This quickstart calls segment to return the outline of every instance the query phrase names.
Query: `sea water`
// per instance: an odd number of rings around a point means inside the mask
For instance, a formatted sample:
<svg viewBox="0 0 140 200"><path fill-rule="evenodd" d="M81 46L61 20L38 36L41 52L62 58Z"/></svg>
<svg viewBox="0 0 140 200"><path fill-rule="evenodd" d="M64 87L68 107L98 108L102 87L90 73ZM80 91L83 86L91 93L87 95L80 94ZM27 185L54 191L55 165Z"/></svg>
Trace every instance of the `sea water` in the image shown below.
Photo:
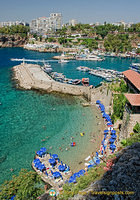
<svg viewBox="0 0 140 200"><path fill-rule="evenodd" d="M55 53L41 53L32 51L28 51L21 48L2 48L0 51L0 123L0 183L11 178L13 174L17 174L22 168L31 169L31 163L34 157L36 151L42 147L46 147L50 153L58 153L60 159L70 165L73 170L77 167L78 162L88 156L94 144L89 142L91 133L92 133L94 129L95 134L99 134L98 129L95 112L89 107L84 107L80 104L84 101L79 98L66 95L40 93L36 91L19 90L14 87L14 83L12 81L12 66L13 66L19 63L10 61L11 58L46 59L51 60ZM90 83L94 85L98 85L102 79L77 71L76 68L81 65L93 68L100 67L114 69L121 71L128 69L128 68L132 61L129 59L107 58L104 62L78 61L71 61L65 65L55 62L51 64L54 71L61 72L65 74L69 78L75 78L90 77ZM76 142L76 147L71 147L70 145L72 141ZM79 132L85 132L85 136L81 137ZM10 169L14 170L12 173ZM137 60L133 60L135 63Z"/></svg>

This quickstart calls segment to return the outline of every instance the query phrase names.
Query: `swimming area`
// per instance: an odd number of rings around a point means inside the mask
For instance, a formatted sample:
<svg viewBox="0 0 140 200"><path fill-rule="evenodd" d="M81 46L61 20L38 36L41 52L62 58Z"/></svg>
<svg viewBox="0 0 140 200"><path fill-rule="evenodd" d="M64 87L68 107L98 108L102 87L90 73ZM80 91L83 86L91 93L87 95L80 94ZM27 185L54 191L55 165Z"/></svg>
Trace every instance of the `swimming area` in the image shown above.
<svg viewBox="0 0 140 200"><path fill-rule="evenodd" d="M52 153L58 153L61 159L68 164L75 166L75 163L81 161L79 158L82 154L83 158L89 155L88 153L93 145L93 143L89 143L91 131L94 131L98 135L98 126L97 126L95 113L88 107L83 107L81 104L82 100L76 97L64 95L39 93L40 92L32 91L16 90L11 80L12 76L11 67L19 63L10 61L11 58L46 59L51 60L55 53L41 53L33 51L28 51L21 48L2 48L0 51L0 103L1 101L0 110L0 183L7 179L11 178L13 174L18 174L21 168L31 169L31 163L35 154L35 152L44 146ZM54 71L61 72L69 78L77 78L90 77L90 84L97 85L103 80L101 79L76 70L76 67L80 66L80 65L92 68L100 67L122 71L127 70L129 66L132 62L139 62L135 59L106 58L106 60L102 62L80 61L71 61L66 64L60 64L56 62L51 64ZM73 148L69 147L72 141L72 137L74 137L73 141L76 141L77 146ZM84 137L79 136L81 131L86 133ZM12 173L10 170L11 168L15 170Z"/></svg>

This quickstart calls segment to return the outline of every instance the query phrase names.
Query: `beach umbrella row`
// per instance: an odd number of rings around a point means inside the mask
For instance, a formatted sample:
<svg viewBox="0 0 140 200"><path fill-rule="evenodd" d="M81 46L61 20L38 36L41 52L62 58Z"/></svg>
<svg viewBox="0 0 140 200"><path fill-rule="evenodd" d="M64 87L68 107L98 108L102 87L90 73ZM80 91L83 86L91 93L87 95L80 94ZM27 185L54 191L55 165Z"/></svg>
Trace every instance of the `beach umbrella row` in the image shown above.
<svg viewBox="0 0 140 200"><path fill-rule="evenodd" d="M39 151L38 150L36 154L40 157L42 157L42 155L46 154L47 150L45 147L42 147Z"/></svg>
<svg viewBox="0 0 140 200"><path fill-rule="evenodd" d="M78 177L79 179L80 176L84 176L84 175L86 171L82 169L80 171L75 173L70 177L68 182L71 183L76 183L76 178Z"/></svg>

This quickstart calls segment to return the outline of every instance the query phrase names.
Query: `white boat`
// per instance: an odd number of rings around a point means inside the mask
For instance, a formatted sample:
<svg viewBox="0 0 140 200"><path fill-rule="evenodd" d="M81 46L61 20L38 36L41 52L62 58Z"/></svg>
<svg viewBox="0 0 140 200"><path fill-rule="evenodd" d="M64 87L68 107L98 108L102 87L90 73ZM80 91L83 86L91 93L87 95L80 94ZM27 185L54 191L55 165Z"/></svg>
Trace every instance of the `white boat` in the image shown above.
<svg viewBox="0 0 140 200"><path fill-rule="evenodd" d="M57 62L59 63L68 63L70 61L62 59Z"/></svg>
<svg viewBox="0 0 140 200"><path fill-rule="evenodd" d="M89 71L89 68L84 66L80 66L76 68L77 70L85 72Z"/></svg>
<svg viewBox="0 0 140 200"><path fill-rule="evenodd" d="M52 71L51 65L50 64L46 64L44 61L44 66L40 68L44 71L44 72L49 73L53 72Z"/></svg>

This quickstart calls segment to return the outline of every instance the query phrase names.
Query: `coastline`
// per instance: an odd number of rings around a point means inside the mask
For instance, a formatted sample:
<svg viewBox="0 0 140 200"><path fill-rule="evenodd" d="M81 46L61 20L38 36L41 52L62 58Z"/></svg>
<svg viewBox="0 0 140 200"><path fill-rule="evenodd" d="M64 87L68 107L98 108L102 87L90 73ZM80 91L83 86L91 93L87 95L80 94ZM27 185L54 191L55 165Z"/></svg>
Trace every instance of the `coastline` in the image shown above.
<svg viewBox="0 0 140 200"><path fill-rule="evenodd" d="M87 148L85 152L85 153L81 155L75 164L71 167L73 172L77 172L75 171L82 169L80 168L85 168L84 161L86 158L87 157L93 153L95 154L96 152L100 147L101 141L103 137L104 123L101 114L96 107L96 105L94 105L90 104L90 108L94 114L95 116L95 120L96 126L93 122L91 129L93 130L89 133L88 144ZM52 92L49 86L49 91L48 89L48 85L56 82L57 81L52 80L47 74L43 72L43 76L39 76L43 79L41 83L37 86L35 82L38 82L38 80L35 80L37 71L34 71L34 74L29 74L26 70L22 70L24 69L24 64L13 67L14 76L13 80L14 78L17 82L17 86L20 88L23 88L29 90L34 89L39 90L43 90L47 92L48 93ZM84 88L84 91L88 89L87 87L79 86L73 86L77 88L82 87ZM38 65L27 65L31 67L38 67ZM43 84L43 80L44 82L47 77L47 83L48 84ZM67 84L65 84L65 87L70 86ZM78 94L78 95L81 98L82 95ZM39 70L40 73L41 71L41 69L37 69ZM83 140L84 141L84 137L81 137ZM45 85L45 88L43 88L44 86ZM39 87L40 84L40 89ZM87 103L87 98L86 101Z"/></svg>

